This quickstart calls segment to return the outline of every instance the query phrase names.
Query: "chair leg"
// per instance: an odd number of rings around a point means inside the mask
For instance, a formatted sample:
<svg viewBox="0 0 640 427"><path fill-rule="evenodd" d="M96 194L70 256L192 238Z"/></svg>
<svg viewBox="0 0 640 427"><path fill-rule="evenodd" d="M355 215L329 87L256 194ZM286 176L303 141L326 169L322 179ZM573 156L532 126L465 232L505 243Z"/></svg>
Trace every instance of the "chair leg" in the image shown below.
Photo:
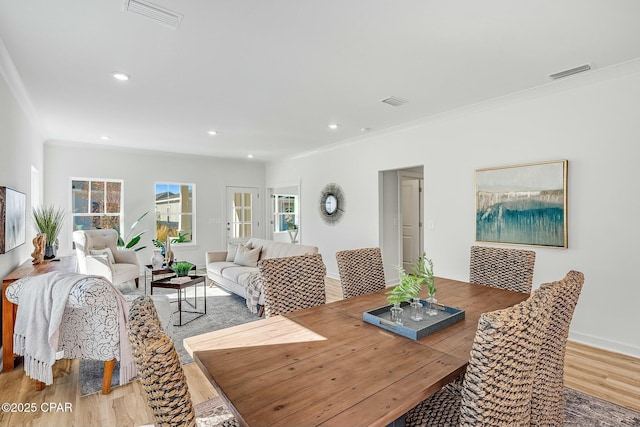
<svg viewBox="0 0 640 427"><path fill-rule="evenodd" d="M35 380L35 390L37 391L41 391L45 389L46 388L45 383L37 380Z"/></svg>
<svg viewBox="0 0 640 427"><path fill-rule="evenodd" d="M115 359L111 359L104 362L104 369L102 385L102 394L105 395L110 394L111 388L111 384L112 376L115 364Z"/></svg>
<svg viewBox="0 0 640 427"><path fill-rule="evenodd" d="M262 317L264 313L264 305L260 305L259 307L260 307L258 315L260 317Z"/></svg>
<svg viewBox="0 0 640 427"><path fill-rule="evenodd" d="M135 278L136 289L137 288L139 287L139 277Z"/></svg>

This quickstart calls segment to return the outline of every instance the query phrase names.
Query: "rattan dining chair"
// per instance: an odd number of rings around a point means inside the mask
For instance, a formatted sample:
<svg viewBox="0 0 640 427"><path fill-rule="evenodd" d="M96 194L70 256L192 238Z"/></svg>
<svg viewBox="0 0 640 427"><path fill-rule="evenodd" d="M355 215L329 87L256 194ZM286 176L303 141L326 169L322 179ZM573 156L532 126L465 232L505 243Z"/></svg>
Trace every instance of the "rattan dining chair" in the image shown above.
<svg viewBox="0 0 640 427"><path fill-rule="evenodd" d="M129 319L127 326L129 339L138 374L156 425L165 427L174 426L205 426L217 425L227 427L238 426L237 421L230 412L216 418L217 424L197 419L191 399L183 369L178 354L172 341L164 332L160 325L159 319L152 300L149 296L140 296L130 306Z"/></svg>
<svg viewBox="0 0 640 427"><path fill-rule="evenodd" d="M373 292L384 289L386 285L384 271L380 247L338 251L336 257L343 294L343 298L349 298Z"/></svg>
<svg viewBox="0 0 640 427"><path fill-rule="evenodd" d="M533 382L541 344L551 312L551 294L545 290L536 290L528 300L509 308L482 314L480 318L469 361L460 392L445 387L429 398L419 404L407 413L406 426L432 426L451 425L474 426L480 425L491 426L514 426L527 425L530 419Z"/></svg>
<svg viewBox="0 0 640 427"><path fill-rule="evenodd" d="M566 348L570 325L576 305L580 295L584 281L583 273L571 270L561 281L542 284L540 289L549 289L552 293L552 316L546 328L539 359L535 372L531 414L531 424L537 426L564 426L565 416L564 385L564 368Z"/></svg>
<svg viewBox="0 0 640 427"><path fill-rule="evenodd" d="M264 285L265 307L265 317L283 314L319 305L326 304L325 281L326 269L320 254L265 259L258 262L258 266Z"/></svg>
<svg viewBox="0 0 640 427"><path fill-rule="evenodd" d="M469 281L472 283L486 285L530 294L532 287L536 253L534 251L503 248L498 248L479 246L471 246L470 257L470 268Z"/></svg>

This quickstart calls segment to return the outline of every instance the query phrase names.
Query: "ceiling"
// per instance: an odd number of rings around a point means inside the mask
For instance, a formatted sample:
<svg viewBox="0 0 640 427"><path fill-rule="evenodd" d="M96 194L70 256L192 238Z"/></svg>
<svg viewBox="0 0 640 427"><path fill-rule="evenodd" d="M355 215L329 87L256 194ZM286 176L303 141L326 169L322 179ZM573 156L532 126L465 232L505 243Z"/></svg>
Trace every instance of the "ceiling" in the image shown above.
<svg viewBox="0 0 640 427"><path fill-rule="evenodd" d="M261 161L313 150L407 122L553 82L548 74L589 63L593 71L640 57L640 2L636 0L462 0L454 1L414 0L236 0L152 0L156 4L184 16L176 30L139 14L124 11L124 0L0 0L0 35L22 81L38 119L45 140L88 143L214 156L243 158L250 154ZM398 97L407 103L396 108L380 101L388 97ZM132 76L128 82L118 82L110 76L116 70ZM339 123L337 130L328 129L329 123Z"/></svg>

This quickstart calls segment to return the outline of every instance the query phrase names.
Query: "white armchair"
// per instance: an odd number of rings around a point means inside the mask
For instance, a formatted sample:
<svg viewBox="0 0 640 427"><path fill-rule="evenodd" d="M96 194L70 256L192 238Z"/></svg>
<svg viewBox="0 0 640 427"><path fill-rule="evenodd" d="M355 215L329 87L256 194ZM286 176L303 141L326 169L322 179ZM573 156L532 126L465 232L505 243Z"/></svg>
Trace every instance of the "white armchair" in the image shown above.
<svg viewBox="0 0 640 427"><path fill-rule="evenodd" d="M73 239L75 244L78 261L79 273L103 276L114 285L134 280L137 288L139 285L140 269L135 251L117 250L118 233L112 229L98 229L96 230L81 230L73 232Z"/></svg>

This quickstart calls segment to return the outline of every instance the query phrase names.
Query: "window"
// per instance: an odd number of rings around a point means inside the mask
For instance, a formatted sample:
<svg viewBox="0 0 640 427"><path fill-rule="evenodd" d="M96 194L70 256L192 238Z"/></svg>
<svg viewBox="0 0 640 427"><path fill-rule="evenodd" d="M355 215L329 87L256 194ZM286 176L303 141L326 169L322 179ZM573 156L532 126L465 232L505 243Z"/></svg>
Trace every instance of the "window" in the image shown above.
<svg viewBox="0 0 640 427"><path fill-rule="evenodd" d="M286 231L290 229L296 229L298 226L298 195L281 195L275 194L273 197L274 206L273 207L274 216L273 220L274 228L274 232Z"/></svg>
<svg viewBox="0 0 640 427"><path fill-rule="evenodd" d="M195 223L193 203L195 190L195 184L156 183L155 190L156 239L161 242L166 242L167 237L171 237L171 243L189 243L193 242L194 225Z"/></svg>
<svg viewBox="0 0 640 427"><path fill-rule="evenodd" d="M122 218L122 200L123 194L122 190L123 184L123 180L73 178L72 181L72 211L73 231L101 228L112 228L120 231Z"/></svg>

